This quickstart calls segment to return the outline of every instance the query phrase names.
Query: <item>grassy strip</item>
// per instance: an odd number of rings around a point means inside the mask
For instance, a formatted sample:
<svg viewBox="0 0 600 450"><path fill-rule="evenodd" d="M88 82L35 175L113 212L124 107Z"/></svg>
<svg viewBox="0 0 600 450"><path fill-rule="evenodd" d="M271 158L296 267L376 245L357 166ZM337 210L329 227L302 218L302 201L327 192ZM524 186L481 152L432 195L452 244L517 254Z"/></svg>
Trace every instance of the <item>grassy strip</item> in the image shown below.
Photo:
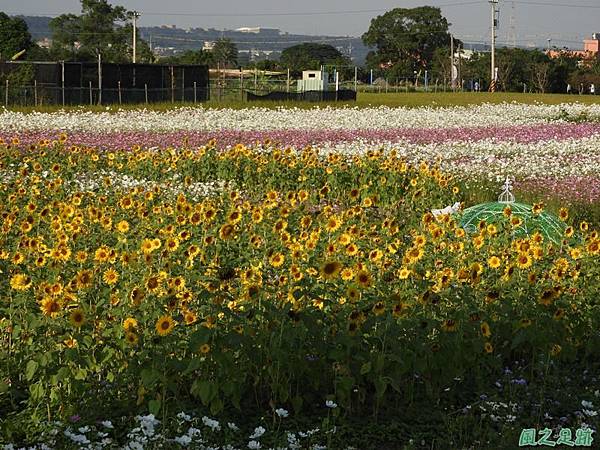
<svg viewBox="0 0 600 450"><path fill-rule="evenodd" d="M309 109L319 106L346 107L357 107L361 108L382 106L397 107L443 107L476 105L486 103L493 103L514 102L526 104L556 104L577 102L585 104L593 104L600 103L600 97L558 94L488 93L474 93L470 92L458 93L420 93L368 93L360 92L356 102L324 102L320 103L283 101L284 102L261 101L257 102L225 101L219 102L212 100L202 105L212 108L228 108L239 109L253 107L260 107L274 109L279 107ZM157 103L147 105L143 104L100 106L68 106L50 105L34 107L10 107L9 110L28 113L35 112L54 112L62 110L73 111L92 111L96 112L107 111L148 109L156 111L165 111L182 107L194 107L193 103Z"/></svg>

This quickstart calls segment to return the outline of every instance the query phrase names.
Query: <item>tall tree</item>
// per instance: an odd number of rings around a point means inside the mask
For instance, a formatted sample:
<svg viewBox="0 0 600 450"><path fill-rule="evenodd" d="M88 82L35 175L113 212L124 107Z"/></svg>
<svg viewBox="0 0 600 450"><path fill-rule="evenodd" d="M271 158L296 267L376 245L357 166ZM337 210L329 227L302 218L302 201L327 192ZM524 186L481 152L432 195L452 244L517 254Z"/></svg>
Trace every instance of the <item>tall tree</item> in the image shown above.
<svg viewBox="0 0 600 450"><path fill-rule="evenodd" d="M295 73L305 70L317 70L322 64L341 65L346 65L350 62L334 47L330 45L317 43L304 43L283 49L280 59L282 67L288 67Z"/></svg>
<svg viewBox="0 0 600 450"><path fill-rule="evenodd" d="M216 41L214 46L212 50L212 57L213 63L218 64L222 67L229 67L237 65L238 52L237 48L233 42L229 39L220 39Z"/></svg>
<svg viewBox="0 0 600 450"><path fill-rule="evenodd" d="M201 50L190 50L186 51L181 54L160 59L160 62L166 64L189 64L212 65L213 60L213 56L211 52L200 49Z"/></svg>
<svg viewBox="0 0 600 450"><path fill-rule="evenodd" d="M82 15L65 14L57 17L50 22L50 27L53 32L54 51L58 53L63 52L72 59L83 60L95 60L100 53L104 61L111 62L124 62L131 61L132 53L132 35L133 31L131 22L132 14L121 6L113 6L106 0L81 0ZM138 61L148 61L150 52L146 43L138 37Z"/></svg>
<svg viewBox="0 0 600 450"><path fill-rule="evenodd" d="M448 31L449 24L446 19L442 16L440 8L425 6L410 9L402 8L396 8L382 15L372 19L369 30L361 37L366 46L377 48L368 57L368 64L374 68L383 66L388 68L399 67L405 72L427 68L431 63L435 50L448 45L450 38Z"/></svg>
<svg viewBox="0 0 600 450"><path fill-rule="evenodd" d="M27 51L34 47L27 25L23 19L17 17L13 18L2 12L0 12L0 59L6 60L10 59L15 55L23 50Z"/></svg>

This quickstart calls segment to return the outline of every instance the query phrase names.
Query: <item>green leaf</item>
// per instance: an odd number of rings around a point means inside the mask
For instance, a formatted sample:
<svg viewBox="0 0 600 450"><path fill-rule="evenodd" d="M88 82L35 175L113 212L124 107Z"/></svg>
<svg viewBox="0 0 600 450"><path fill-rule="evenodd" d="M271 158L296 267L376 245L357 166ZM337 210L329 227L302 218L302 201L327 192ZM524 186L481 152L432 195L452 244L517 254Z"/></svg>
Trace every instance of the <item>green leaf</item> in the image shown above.
<svg viewBox="0 0 600 450"><path fill-rule="evenodd" d="M382 398L385 393L387 389L387 381L382 378L378 378L379 379L376 379L374 385L375 383L376 393L377 397Z"/></svg>
<svg viewBox="0 0 600 450"><path fill-rule="evenodd" d="M26 366L25 375L27 381L31 381L33 378L39 366L39 365L36 361L30 360L27 364Z"/></svg>
<svg viewBox="0 0 600 450"><path fill-rule="evenodd" d="M67 367L63 367L57 372L56 376L56 380L59 382L60 382L67 378L71 375L71 370Z"/></svg>
<svg viewBox="0 0 600 450"><path fill-rule="evenodd" d="M211 413L211 414L216 415L223 411L224 407L222 400L219 398L215 398L211 403L210 407Z"/></svg>
<svg viewBox="0 0 600 450"><path fill-rule="evenodd" d="M208 406L211 401L217 396L218 392L218 388L215 382L210 381L206 381L196 380L193 385L191 390L191 394L199 396L201 400L204 405Z"/></svg>
<svg viewBox="0 0 600 450"><path fill-rule="evenodd" d="M146 368L141 371L140 375L143 385L148 388L152 388L160 378L160 373L156 370L152 368Z"/></svg>
<svg viewBox="0 0 600 450"><path fill-rule="evenodd" d="M30 386L29 388L31 396L31 399L35 401L38 400L42 399L44 395L44 387L41 381Z"/></svg>
<svg viewBox="0 0 600 450"><path fill-rule="evenodd" d="M77 380L85 380L87 377L87 370L83 368L79 368L75 373L74 378Z"/></svg>
<svg viewBox="0 0 600 450"><path fill-rule="evenodd" d="M9 391L9 387L8 383L5 382L0 380L0 394L5 393Z"/></svg>
<svg viewBox="0 0 600 450"><path fill-rule="evenodd" d="M296 413L299 413L302 408L303 402L303 398L297 395L298 396L293 397L291 401L293 408Z"/></svg>
<svg viewBox="0 0 600 450"><path fill-rule="evenodd" d="M150 414L158 415L160 412L161 406L161 402L162 401L155 399L148 401L148 406Z"/></svg>
<svg viewBox="0 0 600 450"><path fill-rule="evenodd" d="M371 362L366 362L361 366L360 373L362 375L364 375L370 372L371 370Z"/></svg>

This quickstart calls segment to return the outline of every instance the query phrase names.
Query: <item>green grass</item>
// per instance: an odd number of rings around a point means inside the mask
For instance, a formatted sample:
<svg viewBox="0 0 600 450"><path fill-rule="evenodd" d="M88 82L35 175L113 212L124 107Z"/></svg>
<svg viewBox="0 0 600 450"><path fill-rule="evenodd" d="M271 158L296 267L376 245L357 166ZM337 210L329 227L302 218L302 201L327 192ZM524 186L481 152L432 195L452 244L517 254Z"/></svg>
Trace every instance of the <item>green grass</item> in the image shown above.
<svg viewBox="0 0 600 450"><path fill-rule="evenodd" d="M357 102L294 102L290 101L280 102L265 101L255 102L243 102L239 100L227 100L219 102L212 100L201 105L212 108L231 108L238 109L252 107L258 107L273 108L282 107L310 109L318 106L353 107L365 108L371 106L408 107L442 107L476 105L486 103L492 103L515 102L527 104L541 103L546 104L556 104L574 102L586 104L600 104L600 96L555 94L531 94L498 92L493 94L485 92L477 93L468 92L462 93L443 92L435 93L431 92L427 93L420 92L374 93L359 92ZM11 107L7 109L28 113L36 111L43 112L54 112L62 109L70 111L82 110L89 111L107 111L107 106L74 106L63 107L56 105L43 106ZM195 105L191 103L154 103L156 104L114 105L108 106L108 111L115 111L119 109L135 110L144 108L159 111L164 111L185 106L190 107Z"/></svg>

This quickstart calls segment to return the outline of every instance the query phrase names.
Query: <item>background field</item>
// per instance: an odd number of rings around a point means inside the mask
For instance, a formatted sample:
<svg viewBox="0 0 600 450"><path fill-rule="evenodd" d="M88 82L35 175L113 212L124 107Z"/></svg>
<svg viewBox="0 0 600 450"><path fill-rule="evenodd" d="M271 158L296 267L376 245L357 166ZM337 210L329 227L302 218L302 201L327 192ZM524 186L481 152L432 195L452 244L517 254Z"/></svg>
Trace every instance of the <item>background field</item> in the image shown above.
<svg viewBox="0 0 600 450"><path fill-rule="evenodd" d="M362 108L372 106L407 107L441 107L474 105L486 103L492 103L515 102L527 104L541 103L548 104L556 104L576 102L587 104L600 103L600 97L588 95L542 94L507 93L500 92L494 93L474 93L470 92L458 93L373 93L359 92L356 102L319 103L305 102L272 102L210 101L201 105L212 108L243 108L254 107L275 108L279 107L302 108L309 108L331 106L342 107L346 106ZM28 112L48 112L62 110L78 110L103 111L108 108L104 106L61 107L57 105L37 107L10 107L9 110ZM195 105L188 103L159 103L147 105L141 104L133 105L109 106L110 110L143 108L155 110L162 110Z"/></svg>

